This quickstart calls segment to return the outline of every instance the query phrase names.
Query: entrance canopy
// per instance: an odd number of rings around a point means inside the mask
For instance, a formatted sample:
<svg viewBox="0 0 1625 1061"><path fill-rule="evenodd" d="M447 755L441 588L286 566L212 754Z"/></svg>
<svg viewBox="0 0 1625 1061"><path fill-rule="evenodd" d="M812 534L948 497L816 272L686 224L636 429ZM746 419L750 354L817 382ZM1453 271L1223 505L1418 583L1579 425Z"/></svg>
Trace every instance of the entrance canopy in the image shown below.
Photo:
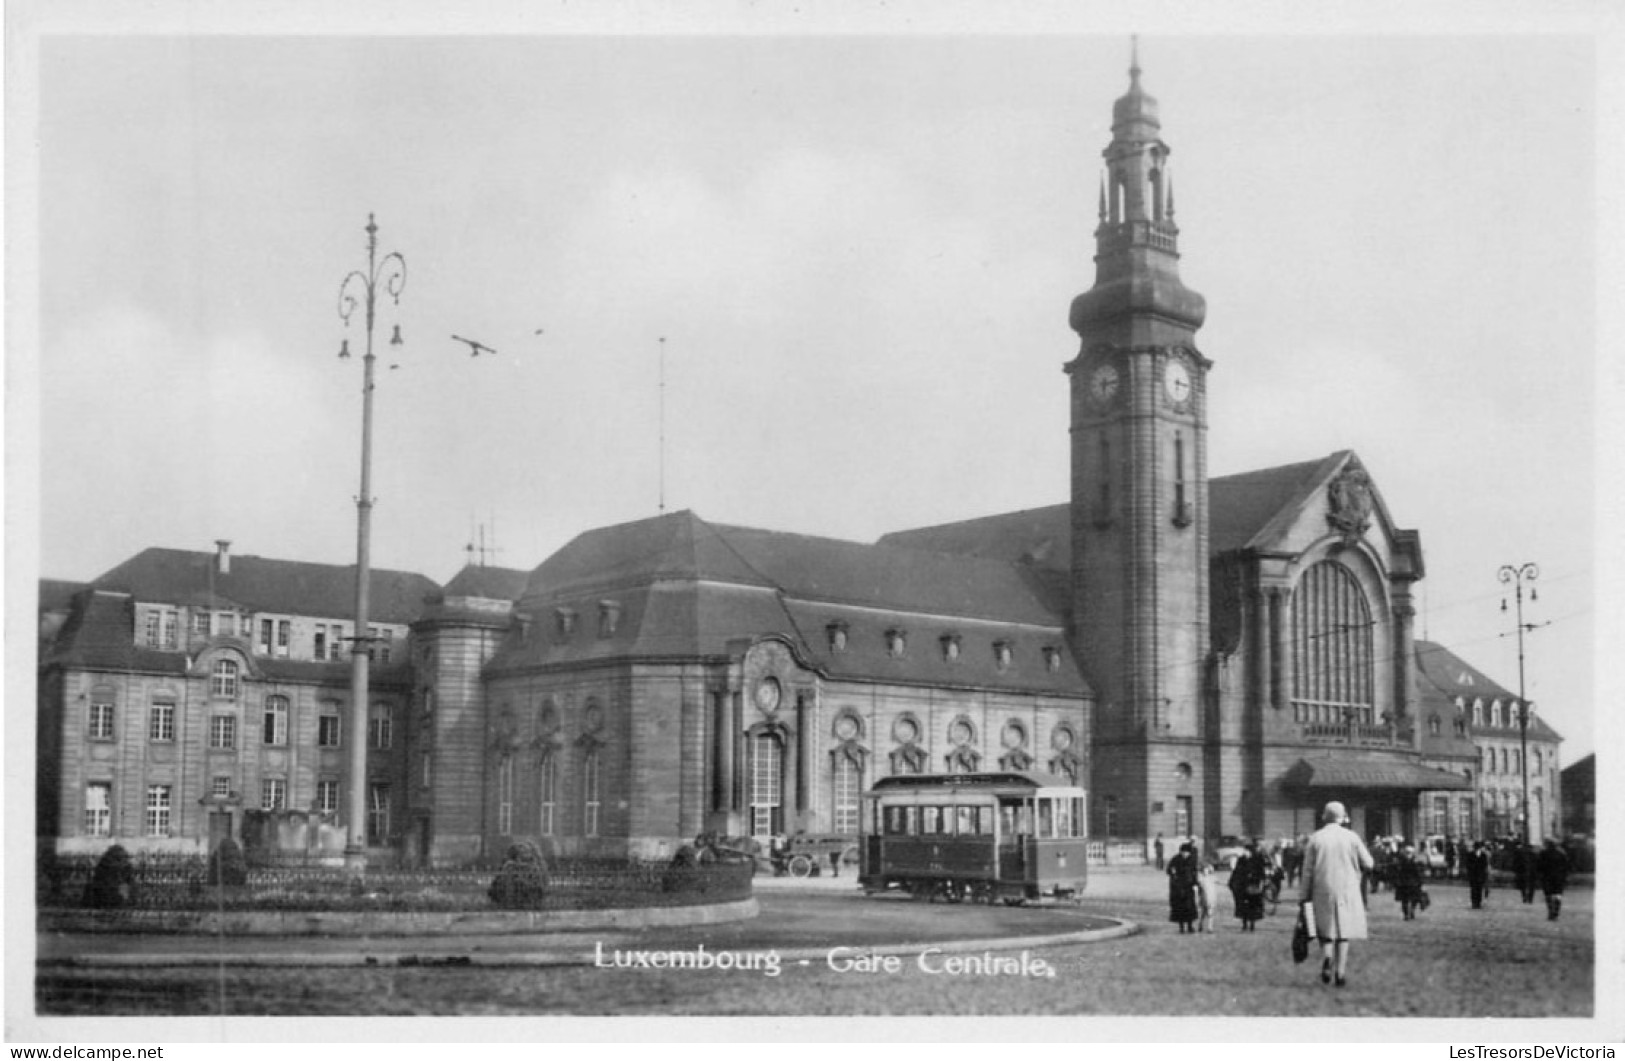
<svg viewBox="0 0 1625 1061"><path fill-rule="evenodd" d="M1471 789L1471 782L1463 776L1407 762L1339 759L1300 759L1287 773L1282 782L1288 787L1306 789L1372 789L1414 791L1457 790Z"/></svg>

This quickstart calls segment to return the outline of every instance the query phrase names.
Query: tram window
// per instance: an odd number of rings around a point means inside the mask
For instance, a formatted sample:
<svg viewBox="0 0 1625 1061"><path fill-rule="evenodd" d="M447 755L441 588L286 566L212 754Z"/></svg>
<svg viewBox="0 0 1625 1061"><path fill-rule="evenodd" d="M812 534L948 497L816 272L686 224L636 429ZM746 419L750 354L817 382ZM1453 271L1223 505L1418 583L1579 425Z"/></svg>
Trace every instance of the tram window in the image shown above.
<svg viewBox="0 0 1625 1061"><path fill-rule="evenodd" d="M1055 831L1055 825L1054 806L1056 801L1052 799L1041 799L1037 801L1039 814L1038 835L1044 838L1052 838L1058 835Z"/></svg>
<svg viewBox="0 0 1625 1061"><path fill-rule="evenodd" d="M976 814L978 808L966 806L958 806L956 810L957 823L956 830L959 835L974 835L978 831L976 825Z"/></svg>
<svg viewBox="0 0 1625 1061"><path fill-rule="evenodd" d="M1058 799L1054 801L1056 805L1056 835L1061 838L1070 838L1076 836L1075 825L1075 799Z"/></svg>
<svg viewBox="0 0 1625 1061"><path fill-rule="evenodd" d="M889 806L884 808L884 834L889 835L906 835L906 827L905 808L896 806Z"/></svg>
<svg viewBox="0 0 1625 1061"><path fill-rule="evenodd" d="M1084 809L1084 799L1075 797L1069 801L1073 806L1072 819L1073 826L1071 835L1075 837L1081 837L1086 835L1086 817Z"/></svg>
<svg viewBox="0 0 1625 1061"><path fill-rule="evenodd" d="M1001 801L1000 808L1003 831L1006 835L1032 834L1032 810L1031 801L1009 800Z"/></svg>
<svg viewBox="0 0 1625 1061"><path fill-rule="evenodd" d="M992 835L994 831L994 824L992 808L984 806L966 808L971 812L973 825L971 830L974 834L983 836Z"/></svg>
<svg viewBox="0 0 1625 1061"><path fill-rule="evenodd" d="M925 835L937 834L940 830L941 808L934 806L926 806L921 808L921 821L920 832Z"/></svg>

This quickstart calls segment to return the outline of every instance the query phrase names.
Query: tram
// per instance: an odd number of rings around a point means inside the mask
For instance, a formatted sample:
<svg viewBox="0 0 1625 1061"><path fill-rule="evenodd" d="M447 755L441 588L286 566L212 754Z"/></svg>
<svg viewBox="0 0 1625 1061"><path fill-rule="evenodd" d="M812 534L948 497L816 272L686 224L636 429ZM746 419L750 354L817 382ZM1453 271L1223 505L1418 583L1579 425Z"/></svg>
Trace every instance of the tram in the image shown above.
<svg viewBox="0 0 1625 1061"><path fill-rule="evenodd" d="M880 779L864 796L859 882L866 896L897 889L918 899L1018 904L1044 896L1072 897L1086 887L1086 790L1044 773L1011 772L940 775L898 775Z"/></svg>

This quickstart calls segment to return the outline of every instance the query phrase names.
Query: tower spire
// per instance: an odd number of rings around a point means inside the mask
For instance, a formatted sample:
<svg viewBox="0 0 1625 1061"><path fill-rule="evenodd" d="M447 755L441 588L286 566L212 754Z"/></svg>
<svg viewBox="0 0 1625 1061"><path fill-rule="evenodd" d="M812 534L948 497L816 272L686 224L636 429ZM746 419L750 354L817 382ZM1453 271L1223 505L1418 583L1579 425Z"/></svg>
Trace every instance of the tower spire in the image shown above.
<svg viewBox="0 0 1625 1061"><path fill-rule="evenodd" d="M1131 85L1137 85L1140 77L1141 71L1138 61L1138 35L1131 35L1131 64L1129 72L1131 79Z"/></svg>

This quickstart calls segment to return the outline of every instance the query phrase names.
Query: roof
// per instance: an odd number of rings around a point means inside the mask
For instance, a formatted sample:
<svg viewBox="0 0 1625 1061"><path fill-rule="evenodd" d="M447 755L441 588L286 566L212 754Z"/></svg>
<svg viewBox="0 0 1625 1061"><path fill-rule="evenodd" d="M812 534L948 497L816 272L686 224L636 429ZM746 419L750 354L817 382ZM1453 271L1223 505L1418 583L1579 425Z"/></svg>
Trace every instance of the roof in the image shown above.
<svg viewBox="0 0 1625 1061"><path fill-rule="evenodd" d="M803 662L835 677L975 687L1005 687L1080 697L1086 690L1065 639L1066 587L1064 576L993 560L710 523L687 511L584 532L537 568L517 609L530 620L530 632L493 658L492 670L636 657L699 657L729 655L741 639L778 635L794 646ZM907 650L898 656L887 650L885 632L907 630ZM1012 643L1011 664L1001 667L991 645L998 639ZM557 630L560 611L576 615L576 630L566 639ZM958 659L946 660L941 639L958 636L963 649ZM846 647L839 651L829 642L832 623L848 629ZM600 612L614 602L614 632L601 628ZM1042 649L1053 646L1060 654L1055 670L1046 666Z"/></svg>
<svg viewBox="0 0 1625 1061"><path fill-rule="evenodd" d="M986 558L1063 570L1069 568L1071 539L1070 505L1062 504L889 533L879 540L882 544ZM1306 503L1313 490L1353 454L1345 450L1312 460L1210 479L1208 486L1209 534L1211 556L1246 547L1285 513L1295 513Z"/></svg>
<svg viewBox="0 0 1625 1061"><path fill-rule="evenodd" d="M145 550L94 580L95 588L124 591L143 603L199 604L281 614L339 618L355 615L355 567L269 559L248 555L230 557L229 570L221 574L216 553L154 547ZM372 568L370 575L370 617L373 622L408 623L422 614L426 599L440 590L434 582L420 574Z"/></svg>
<svg viewBox="0 0 1625 1061"><path fill-rule="evenodd" d="M523 595L531 573L528 571L470 564L457 573L442 589L443 597L472 597L493 600L516 601Z"/></svg>
<svg viewBox="0 0 1625 1061"><path fill-rule="evenodd" d="M1283 776L1283 785L1292 788L1315 789L1375 789L1425 791L1467 789L1473 786L1467 777L1400 760L1379 760L1350 757L1346 754L1340 758L1301 759Z"/></svg>
<svg viewBox="0 0 1625 1061"><path fill-rule="evenodd" d="M65 611L72 605L72 598L78 593L88 587L87 583L65 580L41 578L38 585L39 612Z"/></svg>
<svg viewBox="0 0 1625 1061"><path fill-rule="evenodd" d="M1418 640L1415 645L1418 668L1418 692L1423 704L1438 707L1448 706L1453 712L1456 698L1460 696L1468 705L1480 699L1487 703L1498 700L1510 704L1518 704L1519 698L1447 648L1434 642ZM1559 741L1562 737L1535 711L1530 714L1529 736L1540 740ZM1475 734L1515 732L1516 726L1473 725L1469 715L1469 732Z"/></svg>

